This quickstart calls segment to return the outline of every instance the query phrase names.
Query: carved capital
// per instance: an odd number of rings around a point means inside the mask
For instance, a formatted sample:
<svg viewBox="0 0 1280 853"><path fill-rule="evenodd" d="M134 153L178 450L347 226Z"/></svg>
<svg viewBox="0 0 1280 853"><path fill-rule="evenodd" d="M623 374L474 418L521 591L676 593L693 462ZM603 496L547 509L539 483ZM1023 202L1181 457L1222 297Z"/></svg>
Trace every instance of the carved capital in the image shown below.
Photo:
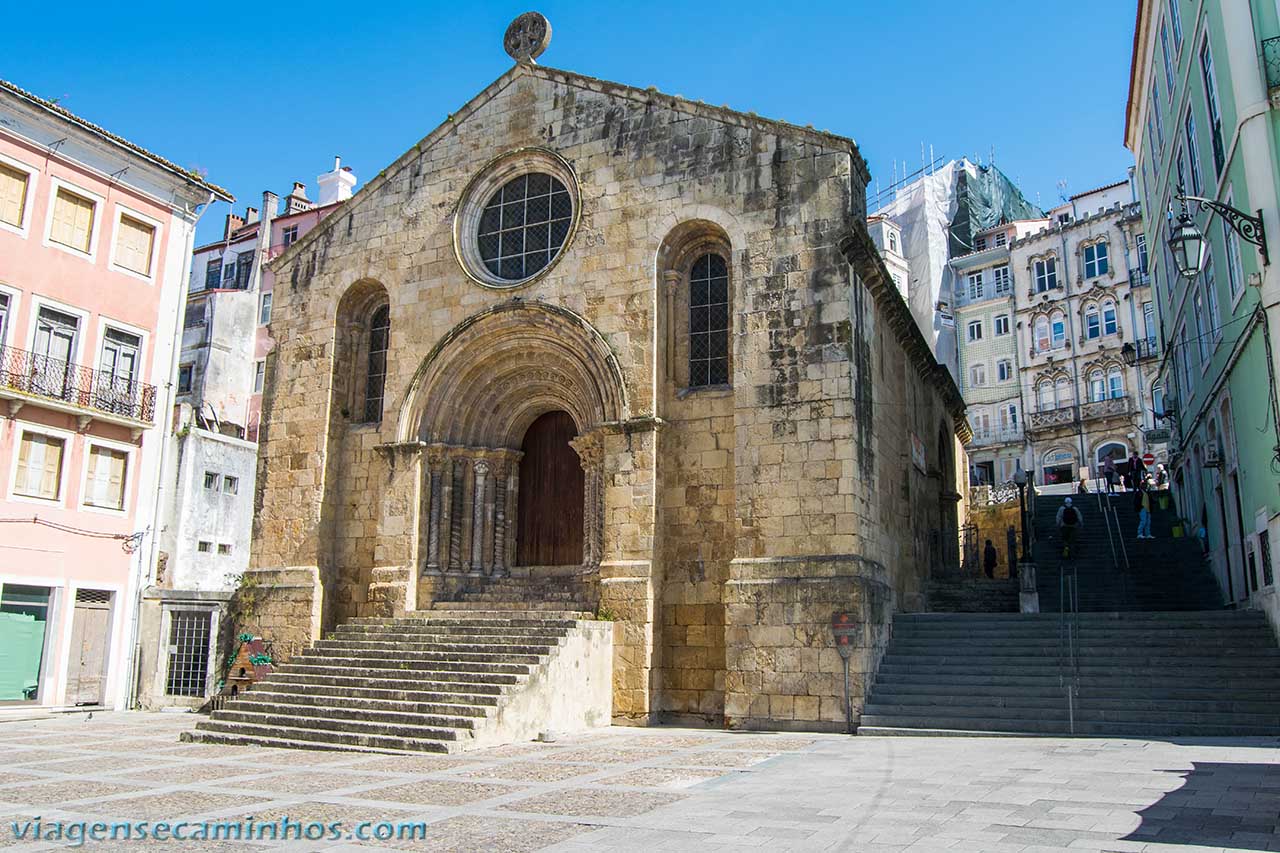
<svg viewBox="0 0 1280 853"><path fill-rule="evenodd" d="M483 476L488 474L491 466L489 461L485 458L477 458L473 464L474 472L478 475Z"/></svg>
<svg viewBox="0 0 1280 853"><path fill-rule="evenodd" d="M570 445L578 455L580 463L584 471L591 471L600 465L603 460L603 444L599 436L594 433L587 433L571 440Z"/></svg>
<svg viewBox="0 0 1280 853"><path fill-rule="evenodd" d="M441 469L449 455L448 448L442 445L430 445L426 451L426 459L429 469L434 472Z"/></svg>

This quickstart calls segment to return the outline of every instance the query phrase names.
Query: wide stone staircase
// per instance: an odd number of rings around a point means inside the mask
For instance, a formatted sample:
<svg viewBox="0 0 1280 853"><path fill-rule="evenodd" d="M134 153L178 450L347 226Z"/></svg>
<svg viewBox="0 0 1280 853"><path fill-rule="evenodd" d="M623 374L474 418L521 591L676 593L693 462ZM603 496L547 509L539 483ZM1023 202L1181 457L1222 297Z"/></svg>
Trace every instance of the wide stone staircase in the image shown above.
<svg viewBox="0 0 1280 853"><path fill-rule="evenodd" d="M612 625L555 602L473 599L398 618L358 618L344 624L212 714L183 738L196 741L337 750L451 752L532 739L545 730L563 732L608 725L611 718L612 672Z"/></svg>
<svg viewBox="0 0 1280 853"><path fill-rule="evenodd" d="M1038 539L1035 551L1041 614L942 612L895 615L892 636L860 719L860 735L995 734L1133 736L1143 737L1280 735L1280 647L1262 612L1223 610L1222 597L1192 538L1171 539L1172 511L1153 511L1155 540L1136 540L1137 516L1128 494L1111 498L1081 496L1074 501L1083 511L1085 527L1078 540L1074 560L1063 560L1053 521L1063 498L1037 498L1035 516ZM1107 501L1108 525L1098 501Z"/></svg>

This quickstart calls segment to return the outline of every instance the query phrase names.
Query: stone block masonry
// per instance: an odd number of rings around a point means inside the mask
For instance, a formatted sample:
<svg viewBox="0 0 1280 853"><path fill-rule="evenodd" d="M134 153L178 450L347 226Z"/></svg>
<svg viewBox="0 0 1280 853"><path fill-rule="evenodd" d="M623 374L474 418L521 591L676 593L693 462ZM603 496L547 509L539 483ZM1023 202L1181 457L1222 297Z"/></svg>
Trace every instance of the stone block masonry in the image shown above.
<svg viewBox="0 0 1280 853"><path fill-rule="evenodd" d="M272 330L278 345L268 363L254 564L309 567L318 583L319 620L286 618L262 630L290 636L360 617L396 617L478 591L506 576L564 581L613 625L613 714L627 724L669 719L758 727L830 728L843 724L843 682L832 666L831 613L859 612L868 628L853 675L856 706L893 609L922 607L925 579L955 556L962 405L948 374L935 363L864 230L865 163L849 139L526 63L512 68L370 182L343 209L279 257ZM481 231L515 212L483 213L501 189L523 175L555 180L568 198L563 240L530 276L504 281L502 263L481 262ZM534 439L540 417L567 413L577 434L563 447L543 451ZM391 319L384 354L371 336L371 318L385 307Z"/></svg>

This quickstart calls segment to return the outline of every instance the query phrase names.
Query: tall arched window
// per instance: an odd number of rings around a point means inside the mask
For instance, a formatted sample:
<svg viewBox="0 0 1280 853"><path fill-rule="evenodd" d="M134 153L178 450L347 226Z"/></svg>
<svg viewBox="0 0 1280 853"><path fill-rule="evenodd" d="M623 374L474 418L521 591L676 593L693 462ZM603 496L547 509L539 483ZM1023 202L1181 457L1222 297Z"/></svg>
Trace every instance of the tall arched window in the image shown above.
<svg viewBox="0 0 1280 853"><path fill-rule="evenodd" d="M1118 367L1112 367L1108 372L1108 380L1109 396L1114 399L1123 397L1125 394L1124 382L1122 370Z"/></svg>
<svg viewBox="0 0 1280 853"><path fill-rule="evenodd" d="M1099 337L1101 333L1101 320L1097 304L1091 303L1085 308L1085 327L1087 339L1094 339Z"/></svg>
<svg viewBox="0 0 1280 853"><path fill-rule="evenodd" d="M1095 402L1106 399L1106 385L1104 375L1102 370L1098 369L1091 372L1089 379L1089 397L1090 401Z"/></svg>
<svg viewBox="0 0 1280 853"><path fill-rule="evenodd" d="M389 306L383 305L374 311L370 318L368 328L368 343L363 416L363 423L379 423L382 417L389 338Z"/></svg>
<svg viewBox="0 0 1280 853"><path fill-rule="evenodd" d="M1037 392L1037 405L1038 411L1044 412L1049 411L1055 408L1054 393L1054 388L1052 382L1045 380L1038 385Z"/></svg>
<svg viewBox="0 0 1280 853"><path fill-rule="evenodd" d="M1064 377L1058 379L1055 386L1056 406L1061 407L1072 405L1073 401L1073 395L1070 380Z"/></svg>
<svg viewBox="0 0 1280 853"><path fill-rule="evenodd" d="M1041 316L1036 319L1034 328L1035 332L1035 344L1037 352L1044 352L1049 350L1051 346L1049 328L1049 323L1047 317Z"/></svg>
<svg viewBox="0 0 1280 853"><path fill-rule="evenodd" d="M1118 327L1116 304L1110 300L1103 301L1102 312L1102 326L1103 334L1108 335L1113 335L1117 333Z"/></svg>
<svg viewBox="0 0 1280 853"><path fill-rule="evenodd" d="M1052 348L1056 349L1065 345L1066 336L1065 315L1060 311L1054 311L1050 318L1052 341Z"/></svg>
<svg viewBox="0 0 1280 853"><path fill-rule="evenodd" d="M699 257L692 266L690 274L689 329L689 387L702 387L727 384L729 380L728 365L729 331L728 271L725 259L717 253L708 253Z"/></svg>

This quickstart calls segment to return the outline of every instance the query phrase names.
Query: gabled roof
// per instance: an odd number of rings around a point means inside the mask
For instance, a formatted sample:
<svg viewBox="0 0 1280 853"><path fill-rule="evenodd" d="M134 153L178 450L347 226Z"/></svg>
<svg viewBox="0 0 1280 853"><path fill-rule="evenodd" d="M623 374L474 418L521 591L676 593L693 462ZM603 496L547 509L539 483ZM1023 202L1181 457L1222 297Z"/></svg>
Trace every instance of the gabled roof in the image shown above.
<svg viewBox="0 0 1280 853"><path fill-rule="evenodd" d="M357 210L367 196L371 196L415 155L430 148L483 105L520 77L529 76L599 92L648 104L656 104L693 115L700 115L743 127L753 127L787 136L806 138L819 144L848 151L854 167L865 182L870 180L870 172L853 139L810 127L803 127L779 120L763 118L757 115L662 93L655 88L644 89L603 80L577 73L529 63L517 63L474 97L364 185L346 202L349 211ZM300 238L272 263L282 265L335 223L329 218Z"/></svg>
<svg viewBox="0 0 1280 853"><path fill-rule="evenodd" d="M42 98L0 78L0 91L5 91L40 108L74 124L84 130L149 161L160 168L178 175L189 182L208 190L223 201L231 202L235 199L227 190L209 182L192 170L184 168L90 122L53 102Z"/></svg>

